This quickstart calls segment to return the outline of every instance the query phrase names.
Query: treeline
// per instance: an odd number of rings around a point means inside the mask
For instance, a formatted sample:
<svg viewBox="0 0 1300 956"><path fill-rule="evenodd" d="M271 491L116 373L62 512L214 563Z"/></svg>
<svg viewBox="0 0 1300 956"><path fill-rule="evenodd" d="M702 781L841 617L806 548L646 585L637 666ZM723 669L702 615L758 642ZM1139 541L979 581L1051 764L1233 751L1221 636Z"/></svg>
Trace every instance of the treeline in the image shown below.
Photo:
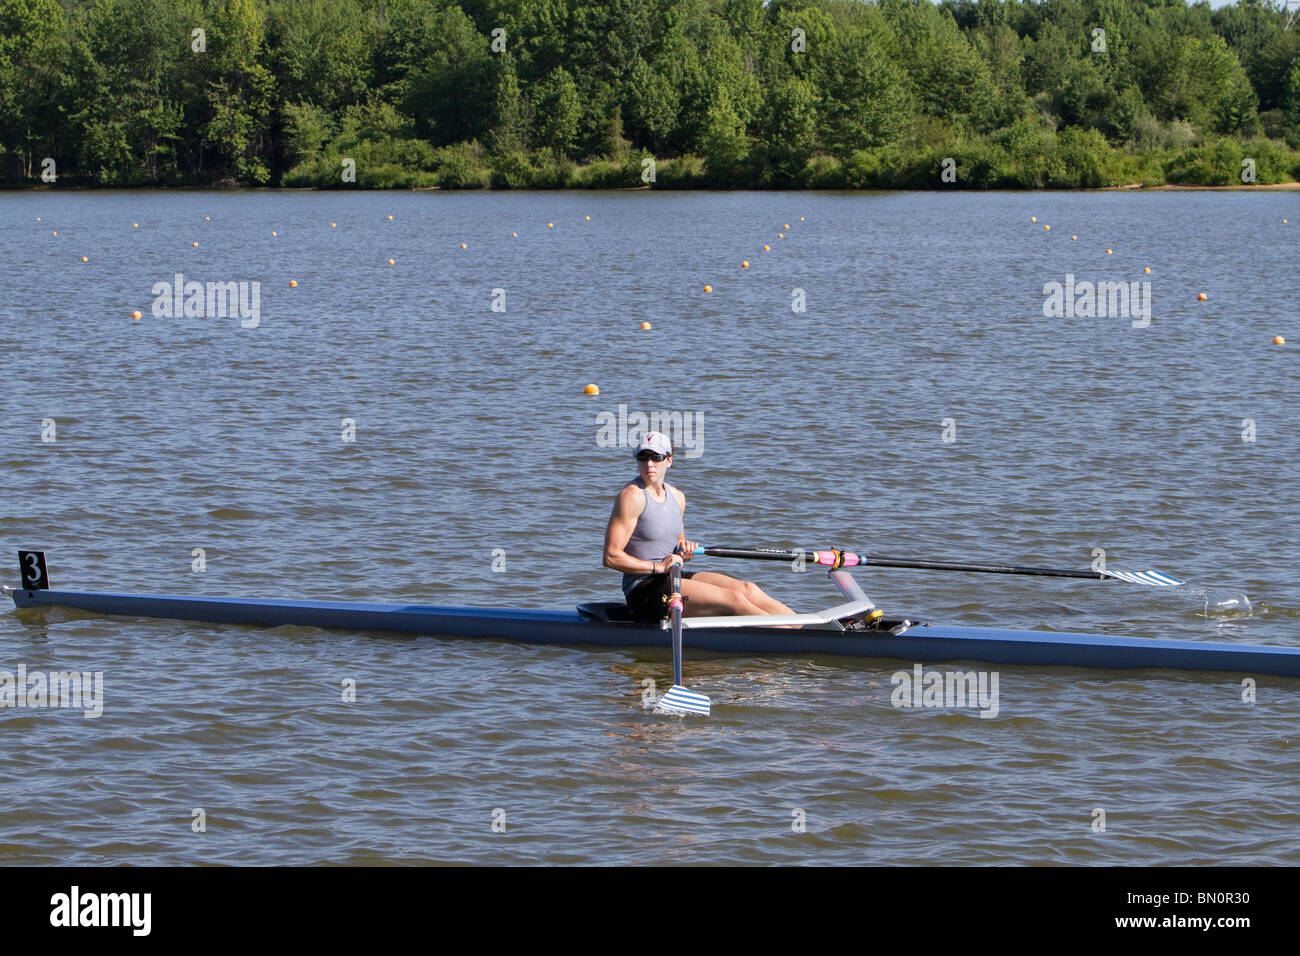
<svg viewBox="0 0 1300 956"><path fill-rule="evenodd" d="M1094 187L1134 182L1208 184L1291 181L1300 173L1300 25L1288 30L1284 7L1251 0L1217 10L1176 0L878 0L460 0L94 0L0 0L0 168L9 184L170 185L227 183L348 188L636 186L992 188Z"/></svg>

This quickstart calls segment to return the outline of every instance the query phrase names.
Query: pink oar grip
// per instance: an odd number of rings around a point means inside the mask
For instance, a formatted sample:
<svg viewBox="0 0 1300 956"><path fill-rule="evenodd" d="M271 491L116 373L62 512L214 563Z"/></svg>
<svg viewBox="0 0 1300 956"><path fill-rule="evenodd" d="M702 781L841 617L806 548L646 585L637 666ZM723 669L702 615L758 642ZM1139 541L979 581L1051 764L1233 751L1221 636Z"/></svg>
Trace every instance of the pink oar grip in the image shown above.
<svg viewBox="0 0 1300 956"><path fill-rule="evenodd" d="M834 567L835 563L835 552L831 551L815 551L816 558L816 562L821 565ZM847 552L841 552L841 567L853 567L858 565L861 560L859 556L855 554Z"/></svg>

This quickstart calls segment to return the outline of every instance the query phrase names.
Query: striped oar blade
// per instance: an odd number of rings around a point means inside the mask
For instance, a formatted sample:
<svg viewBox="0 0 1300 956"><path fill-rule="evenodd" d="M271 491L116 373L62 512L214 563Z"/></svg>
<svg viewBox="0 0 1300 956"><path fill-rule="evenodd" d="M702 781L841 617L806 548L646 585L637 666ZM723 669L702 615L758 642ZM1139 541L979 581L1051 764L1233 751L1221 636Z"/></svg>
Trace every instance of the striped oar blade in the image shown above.
<svg viewBox="0 0 1300 956"><path fill-rule="evenodd" d="M1155 586L1181 586L1187 583L1155 570L1150 570L1135 572L1107 570L1099 572L1104 575L1131 583Z"/></svg>
<svg viewBox="0 0 1300 956"><path fill-rule="evenodd" d="M707 696L687 689L679 685L674 685L658 700L658 708L669 712L710 716L711 708L710 700Z"/></svg>

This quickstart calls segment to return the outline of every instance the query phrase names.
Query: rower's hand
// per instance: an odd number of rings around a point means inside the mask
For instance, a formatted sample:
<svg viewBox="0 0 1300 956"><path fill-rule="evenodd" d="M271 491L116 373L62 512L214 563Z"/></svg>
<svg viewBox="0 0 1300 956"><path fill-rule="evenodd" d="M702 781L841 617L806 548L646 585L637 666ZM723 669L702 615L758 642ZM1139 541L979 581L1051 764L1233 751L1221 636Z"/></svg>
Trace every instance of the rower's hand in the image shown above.
<svg viewBox="0 0 1300 956"><path fill-rule="evenodd" d="M668 556L663 560L664 569L660 573L667 574L674 565L681 566L684 562L682 556L676 551Z"/></svg>
<svg viewBox="0 0 1300 956"><path fill-rule="evenodd" d="M685 560L689 560L693 557L693 552L699 547L698 543L684 540L683 541L679 548L684 556Z"/></svg>

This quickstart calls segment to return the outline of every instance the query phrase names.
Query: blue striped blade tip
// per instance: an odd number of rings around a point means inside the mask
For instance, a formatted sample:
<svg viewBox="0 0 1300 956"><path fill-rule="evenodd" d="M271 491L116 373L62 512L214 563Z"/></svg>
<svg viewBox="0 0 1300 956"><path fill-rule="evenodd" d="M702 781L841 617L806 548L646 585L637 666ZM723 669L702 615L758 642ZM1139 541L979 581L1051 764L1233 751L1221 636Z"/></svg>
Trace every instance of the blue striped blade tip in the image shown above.
<svg viewBox="0 0 1300 956"><path fill-rule="evenodd" d="M689 690L679 685L674 685L659 700L659 706L663 709L709 716L711 711L710 699L706 696Z"/></svg>
<svg viewBox="0 0 1300 956"><path fill-rule="evenodd" d="M1151 570L1138 572L1116 571L1109 570L1102 572L1111 577L1129 582L1154 586L1180 586L1186 583L1159 571Z"/></svg>

